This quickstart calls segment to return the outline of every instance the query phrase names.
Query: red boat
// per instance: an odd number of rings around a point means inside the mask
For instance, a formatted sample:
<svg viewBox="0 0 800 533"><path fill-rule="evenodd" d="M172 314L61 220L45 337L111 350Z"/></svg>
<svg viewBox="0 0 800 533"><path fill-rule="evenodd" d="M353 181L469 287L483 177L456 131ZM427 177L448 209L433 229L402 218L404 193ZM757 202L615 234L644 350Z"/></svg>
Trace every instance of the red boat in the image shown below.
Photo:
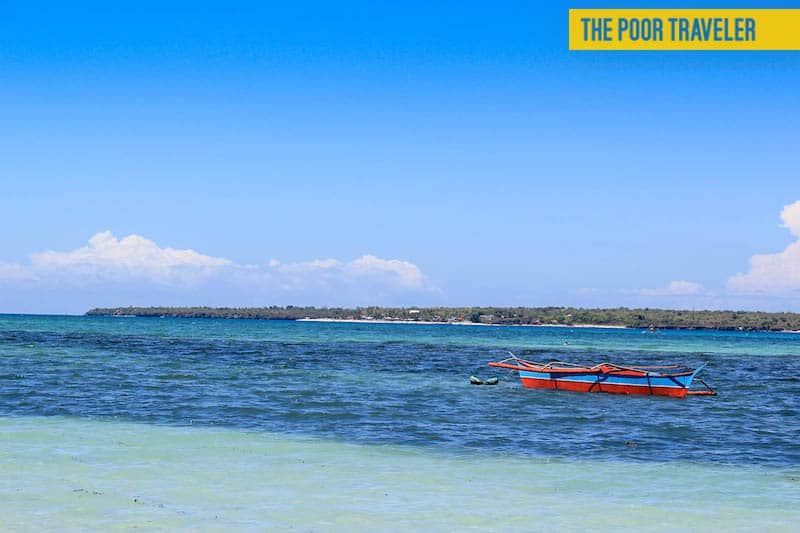
<svg viewBox="0 0 800 533"><path fill-rule="evenodd" d="M603 363L590 367L556 361L543 364L525 360L513 356L498 362L490 362L488 366L517 370L523 386L530 388L556 389L583 392L599 392L619 394L655 395L683 398L696 395L715 396L716 392L703 381L695 378L705 365L693 369L680 365L658 366L623 366L610 363ZM693 380L706 387L702 390L689 390Z"/></svg>

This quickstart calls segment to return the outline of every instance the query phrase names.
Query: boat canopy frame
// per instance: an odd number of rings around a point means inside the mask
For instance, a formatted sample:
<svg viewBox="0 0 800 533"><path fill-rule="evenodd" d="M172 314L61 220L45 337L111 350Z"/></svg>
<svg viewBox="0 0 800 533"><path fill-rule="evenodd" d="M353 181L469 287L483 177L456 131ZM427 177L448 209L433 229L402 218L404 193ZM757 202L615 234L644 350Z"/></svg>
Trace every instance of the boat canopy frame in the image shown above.
<svg viewBox="0 0 800 533"><path fill-rule="evenodd" d="M696 373L703 369L706 365L704 364L693 370L684 364L666 365L621 365L609 362L605 362L599 363L590 367L577 363L573 363L562 361L551 361L547 363L541 363L520 358L511 352L508 352L510 356L500 361L489 363L492 366L515 369L528 370L532 368L544 370L565 371L589 371L606 372L610 369L618 371L626 371L641 372L647 375L660 376L668 375L660 372L655 372L656 369L686 369L686 372L682 372L670 375L678 375ZM509 361L517 362L517 365L510 364Z"/></svg>

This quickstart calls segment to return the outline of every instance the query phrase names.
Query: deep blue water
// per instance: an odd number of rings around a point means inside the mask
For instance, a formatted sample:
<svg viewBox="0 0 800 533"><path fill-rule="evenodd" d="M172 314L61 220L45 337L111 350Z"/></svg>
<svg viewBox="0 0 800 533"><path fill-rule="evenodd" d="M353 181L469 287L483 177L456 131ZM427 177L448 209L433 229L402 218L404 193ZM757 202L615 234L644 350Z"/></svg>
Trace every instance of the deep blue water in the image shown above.
<svg viewBox="0 0 800 533"><path fill-rule="evenodd" d="M368 444L390 443L427 447L455 454L522 454L554 458L617 459L636 461L677 461L800 466L800 334L660 331L655 334L634 330L305 323L301 322L77 317L0 316L0 416L54 415L175 425L226 426L251 430L302 434ZM719 397L680 400L523 389L514 373L485 367L487 362L503 358L507 349L529 359L596 363L605 359L624 364L709 363L701 376L718 390ZM469 386L469 375L501 377L498 387Z"/></svg>

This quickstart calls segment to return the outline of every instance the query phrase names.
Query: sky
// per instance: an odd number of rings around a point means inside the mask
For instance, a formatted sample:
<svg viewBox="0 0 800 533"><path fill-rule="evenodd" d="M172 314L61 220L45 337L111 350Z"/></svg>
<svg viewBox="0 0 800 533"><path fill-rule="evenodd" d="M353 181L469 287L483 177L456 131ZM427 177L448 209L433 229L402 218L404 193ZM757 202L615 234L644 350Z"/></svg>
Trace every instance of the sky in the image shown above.
<svg viewBox="0 0 800 533"><path fill-rule="evenodd" d="M144 1L133 3L8 3L0 20L0 228L0 312L81 313L95 306L150 305L260 306L265 305L549 305L800 310L800 52L570 52L567 48L567 15L569 7L609 7L600 2L393 2L169 3ZM699 7L693 2L627 2L624 7ZM701 7L753 7L739 2L708 2ZM800 7L800 2L775 2L758 7Z"/></svg>

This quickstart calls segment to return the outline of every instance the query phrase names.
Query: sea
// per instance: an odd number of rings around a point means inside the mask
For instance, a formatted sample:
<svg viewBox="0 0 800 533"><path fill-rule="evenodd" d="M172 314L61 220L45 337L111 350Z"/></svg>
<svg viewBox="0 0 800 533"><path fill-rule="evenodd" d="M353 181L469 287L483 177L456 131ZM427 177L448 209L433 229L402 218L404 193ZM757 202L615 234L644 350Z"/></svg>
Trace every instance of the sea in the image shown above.
<svg viewBox="0 0 800 533"><path fill-rule="evenodd" d="M0 529L4 531L168 530L321 531L610 531L800 531L800 334L785 333L443 325L335 323L247 320L0 315ZM523 389L515 372L486 366L510 353L530 360L653 365L679 363L707 366L700 375L719 395L682 399ZM471 376L500 379L496 386L470 386Z"/></svg>

